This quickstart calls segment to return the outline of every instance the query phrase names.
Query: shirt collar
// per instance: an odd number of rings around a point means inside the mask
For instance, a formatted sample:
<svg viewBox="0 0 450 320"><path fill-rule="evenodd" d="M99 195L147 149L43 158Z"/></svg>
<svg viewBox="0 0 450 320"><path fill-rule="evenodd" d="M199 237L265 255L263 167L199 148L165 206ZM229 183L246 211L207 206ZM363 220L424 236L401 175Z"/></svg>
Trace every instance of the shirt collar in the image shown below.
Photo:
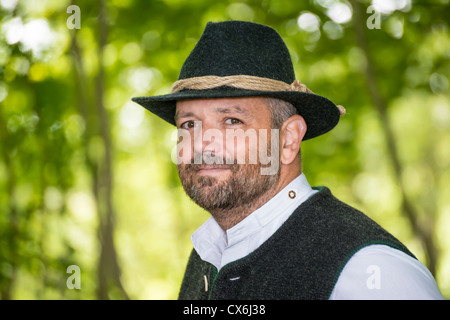
<svg viewBox="0 0 450 320"><path fill-rule="evenodd" d="M305 175L301 174L271 199L244 219L239 223L226 231L228 246L232 245L251 235L269 224L275 219L285 216L286 219L302 202L308 198L312 190L306 179Z"/></svg>

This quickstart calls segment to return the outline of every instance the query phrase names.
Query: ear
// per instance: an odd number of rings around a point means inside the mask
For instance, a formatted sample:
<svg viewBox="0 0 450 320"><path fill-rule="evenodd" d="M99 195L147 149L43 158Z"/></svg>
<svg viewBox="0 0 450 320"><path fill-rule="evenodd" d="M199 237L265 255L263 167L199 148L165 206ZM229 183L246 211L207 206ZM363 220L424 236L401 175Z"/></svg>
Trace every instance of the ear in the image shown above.
<svg viewBox="0 0 450 320"><path fill-rule="evenodd" d="M288 164L292 163L298 154L300 149L301 142L306 132L307 128L306 124L303 118L299 115L294 115L284 122L281 129L280 142L281 149L280 158L282 164Z"/></svg>

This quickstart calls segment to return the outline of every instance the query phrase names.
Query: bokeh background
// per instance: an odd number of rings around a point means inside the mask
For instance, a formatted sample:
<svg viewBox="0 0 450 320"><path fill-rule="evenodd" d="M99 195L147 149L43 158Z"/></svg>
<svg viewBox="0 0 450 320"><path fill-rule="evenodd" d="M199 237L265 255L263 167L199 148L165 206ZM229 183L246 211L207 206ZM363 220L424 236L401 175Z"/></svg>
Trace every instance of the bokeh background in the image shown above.
<svg viewBox="0 0 450 320"><path fill-rule="evenodd" d="M449 85L450 65L449 0L304 0L242 0L238 1L174 0L122 0L100 1L0 0L0 298L5 299L176 299L186 262L191 249L190 234L210 216L190 201L182 190L170 155L176 144L174 128L130 101L131 97L168 93L185 59L194 46L208 21L243 20L266 24L275 28L282 36L290 51L298 79L314 91L346 107L347 113L332 132L302 144L304 172L312 185L326 185L339 198L363 211L404 242L432 272L444 296L450 298L450 104ZM67 267L79 266L81 289L69 289ZM71 4L79 7L79 28L75 28L76 11L67 10Z"/></svg>

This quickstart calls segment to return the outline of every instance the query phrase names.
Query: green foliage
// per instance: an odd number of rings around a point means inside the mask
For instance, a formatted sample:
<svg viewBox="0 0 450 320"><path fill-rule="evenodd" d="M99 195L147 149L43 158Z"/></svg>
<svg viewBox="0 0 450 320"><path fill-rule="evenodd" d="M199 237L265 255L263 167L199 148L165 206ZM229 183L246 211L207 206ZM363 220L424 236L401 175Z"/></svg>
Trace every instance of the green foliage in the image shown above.
<svg viewBox="0 0 450 320"><path fill-rule="evenodd" d="M177 78L181 65L202 33L206 22L236 19L268 24L278 30L288 45L298 79L314 91L346 107L347 113L332 132L302 144L304 171L311 185L327 185L340 198L364 211L408 245L433 272L444 295L450 298L450 240L447 228L450 223L450 102L449 91L450 57L449 10L448 1L393 1L399 8L384 8L379 29L369 29L366 24L370 1L329 1L253 0L233 1L177 0L49 1L1 1L0 68L0 293L1 299L176 299L191 245L188 237L209 216L187 198L181 188L171 156L175 141L173 128L129 100L134 96L165 94ZM81 272L81 289L68 289L66 285L69 265L79 265ZM79 6L81 13L81 29L67 28L67 7L72 4ZM332 4L341 4L341 14L335 14Z"/></svg>

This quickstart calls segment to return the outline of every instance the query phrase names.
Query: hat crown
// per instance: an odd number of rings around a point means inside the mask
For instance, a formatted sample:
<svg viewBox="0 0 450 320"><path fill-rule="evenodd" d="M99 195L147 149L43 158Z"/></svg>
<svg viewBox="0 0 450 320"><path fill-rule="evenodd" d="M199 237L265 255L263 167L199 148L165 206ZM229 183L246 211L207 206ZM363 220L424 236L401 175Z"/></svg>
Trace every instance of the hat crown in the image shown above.
<svg viewBox="0 0 450 320"><path fill-rule="evenodd" d="M239 21L228 21L216 23L209 22L206 27L200 39L184 63L180 72L179 80L196 77L209 76L217 76L246 75L268 78L285 82L291 84L295 79L295 75L289 52L280 35L273 29L267 26L249 22Z"/></svg>

